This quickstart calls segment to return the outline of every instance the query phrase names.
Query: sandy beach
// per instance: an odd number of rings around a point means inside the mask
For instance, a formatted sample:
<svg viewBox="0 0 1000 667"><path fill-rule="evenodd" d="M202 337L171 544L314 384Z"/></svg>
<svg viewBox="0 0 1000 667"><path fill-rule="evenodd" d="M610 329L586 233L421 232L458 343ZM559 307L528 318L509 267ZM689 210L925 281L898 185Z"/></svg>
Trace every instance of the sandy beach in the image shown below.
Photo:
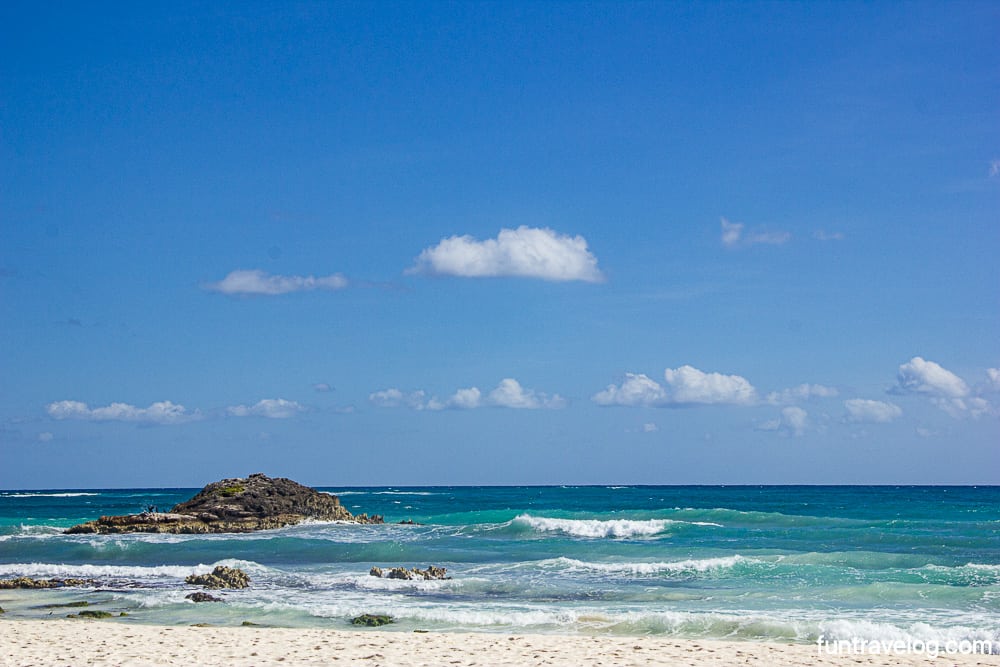
<svg viewBox="0 0 1000 667"><path fill-rule="evenodd" d="M0 664L21 667L36 665L368 665L372 666L511 665L621 666L626 665L760 665L764 666L803 665L1000 665L1000 655L943 655L935 659L925 655L828 655L819 653L816 646L772 643L679 640L659 637L631 637L449 633L418 633L246 627L171 627L142 625L113 621L67 620L37 621L0 621Z"/></svg>

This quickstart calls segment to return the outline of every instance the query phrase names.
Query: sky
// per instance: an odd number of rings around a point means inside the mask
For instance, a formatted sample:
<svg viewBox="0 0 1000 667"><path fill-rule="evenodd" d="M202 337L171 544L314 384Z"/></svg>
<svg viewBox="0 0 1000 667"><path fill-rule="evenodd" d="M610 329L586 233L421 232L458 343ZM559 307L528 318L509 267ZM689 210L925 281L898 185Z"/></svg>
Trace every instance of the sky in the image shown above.
<svg viewBox="0 0 1000 667"><path fill-rule="evenodd" d="M0 489L191 486L259 471L315 485L614 484L999 484L1000 475L1000 5L991 2L643 3L349 3L255 2L5 3L0 17Z"/></svg>

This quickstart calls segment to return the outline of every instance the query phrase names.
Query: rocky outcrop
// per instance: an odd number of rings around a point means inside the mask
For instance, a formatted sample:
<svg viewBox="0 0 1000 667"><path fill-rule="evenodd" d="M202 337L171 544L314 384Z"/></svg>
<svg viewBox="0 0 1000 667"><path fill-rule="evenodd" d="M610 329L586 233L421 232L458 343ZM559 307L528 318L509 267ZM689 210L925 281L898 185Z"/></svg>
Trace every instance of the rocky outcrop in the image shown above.
<svg viewBox="0 0 1000 667"><path fill-rule="evenodd" d="M430 565L425 571L417 568L408 569L400 567L396 567L385 570L376 566L371 568L369 575L381 578L409 580L439 580L450 579L446 574L446 568Z"/></svg>
<svg viewBox="0 0 1000 667"><path fill-rule="evenodd" d="M234 589L248 588L250 581L249 576L243 571L238 568L232 568L225 566L216 566L211 573L198 575L190 575L185 578L185 583L203 586L208 589L221 589L225 588Z"/></svg>
<svg viewBox="0 0 1000 667"><path fill-rule="evenodd" d="M76 579L72 578L62 579L34 579L30 577L19 577L12 579L0 580L0 589L46 589L68 587L89 587L98 586L98 581L91 579Z"/></svg>
<svg viewBox="0 0 1000 667"><path fill-rule="evenodd" d="M393 617L388 615L374 614L362 614L362 615L352 618L350 622L354 625L373 627L378 627L396 622Z"/></svg>
<svg viewBox="0 0 1000 667"><path fill-rule="evenodd" d="M279 528L299 523L306 519L360 523L383 523L382 516L353 515L340 504L339 498L330 494L322 493L285 478L271 478L258 472L246 478L232 478L209 484L190 500L177 505L169 512L157 512L149 511L138 514L118 516L103 516L96 520L75 526L67 530L67 534L90 533L237 533Z"/></svg>
<svg viewBox="0 0 1000 667"><path fill-rule="evenodd" d="M187 595L185 598L191 600L196 603L205 602L222 602L223 600L208 593L199 591Z"/></svg>

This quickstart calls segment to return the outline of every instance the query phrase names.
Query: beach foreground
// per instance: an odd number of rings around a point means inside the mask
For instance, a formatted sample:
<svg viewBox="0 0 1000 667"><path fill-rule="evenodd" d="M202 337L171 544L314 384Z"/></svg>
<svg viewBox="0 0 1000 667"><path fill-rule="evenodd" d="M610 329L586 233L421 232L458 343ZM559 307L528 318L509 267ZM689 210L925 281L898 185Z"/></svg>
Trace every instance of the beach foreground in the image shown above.
<svg viewBox="0 0 1000 667"><path fill-rule="evenodd" d="M112 621L58 620L36 621L0 620L0 664L24 667L32 665L373 665L421 666L426 665L563 665L572 666L605 665L789 665L1000 665L999 655L950 655L932 659L925 655L824 655L814 645L688 640L653 637L542 635L517 635L474 633L421 633L244 627L203 627L138 625Z"/></svg>

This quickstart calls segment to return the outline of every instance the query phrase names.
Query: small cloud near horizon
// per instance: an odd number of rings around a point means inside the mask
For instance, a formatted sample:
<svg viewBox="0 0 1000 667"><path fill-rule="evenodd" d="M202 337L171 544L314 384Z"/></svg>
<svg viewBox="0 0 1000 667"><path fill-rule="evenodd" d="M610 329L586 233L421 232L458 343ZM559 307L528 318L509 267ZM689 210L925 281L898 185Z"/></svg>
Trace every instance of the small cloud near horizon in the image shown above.
<svg viewBox="0 0 1000 667"><path fill-rule="evenodd" d="M902 416L903 412L899 406L891 403L868 399L855 398L844 401L844 405L847 411L846 420L850 422L863 423L888 423Z"/></svg>
<svg viewBox="0 0 1000 667"><path fill-rule="evenodd" d="M204 289L230 295L262 295L273 296L302 291L325 290L335 291L346 288L348 284L347 278L339 273L319 277L311 276L298 276L272 275L257 269L252 270L236 270L231 272L221 281L204 285Z"/></svg>
<svg viewBox="0 0 1000 667"><path fill-rule="evenodd" d="M493 407L519 409L558 409L566 407L568 401L557 394L550 395L523 387L518 381L512 378L505 378L492 390L485 394L478 387L461 388L445 399L440 399L436 396L428 398L426 392L422 390L405 393L395 387L369 394L369 401L377 407L393 408L404 407L416 410L438 411L451 409L458 410L466 410L484 407Z"/></svg>
<svg viewBox="0 0 1000 667"><path fill-rule="evenodd" d="M448 237L421 252L407 274L447 275L461 277L513 277L534 278L556 282L579 281L595 283L604 281L605 277L597 266L597 258L589 251L587 241L581 236L562 235L549 228L535 228L521 226L516 229L501 229L496 238L480 241L468 235Z"/></svg>
<svg viewBox="0 0 1000 667"><path fill-rule="evenodd" d="M757 402L757 391L747 379L738 375L726 375L714 372L707 373L689 365L685 365L675 369L665 368L663 386L644 374L626 373L625 378L620 385L611 384L591 397L592 402L602 406L654 407L708 405L751 405Z"/></svg>
<svg viewBox="0 0 1000 667"><path fill-rule="evenodd" d="M721 243L728 248L735 248L760 244L779 245L786 243L791 239L791 233L783 231L756 231L744 232L746 226L742 223L734 223L722 216L721 221Z"/></svg>
<svg viewBox="0 0 1000 667"><path fill-rule="evenodd" d="M262 399L252 406L240 405L228 407L226 411L229 416L236 417L262 417L272 419L287 419L306 411L305 407L296 402L280 398L274 399Z"/></svg>
<svg viewBox="0 0 1000 667"><path fill-rule="evenodd" d="M84 402L69 400L64 400L47 404L46 411L50 417L59 420L73 419L91 421L117 421L150 424L176 424L202 419L200 411L190 412L182 405L167 401L155 402L143 409L126 403L116 402L103 407L91 408Z"/></svg>

